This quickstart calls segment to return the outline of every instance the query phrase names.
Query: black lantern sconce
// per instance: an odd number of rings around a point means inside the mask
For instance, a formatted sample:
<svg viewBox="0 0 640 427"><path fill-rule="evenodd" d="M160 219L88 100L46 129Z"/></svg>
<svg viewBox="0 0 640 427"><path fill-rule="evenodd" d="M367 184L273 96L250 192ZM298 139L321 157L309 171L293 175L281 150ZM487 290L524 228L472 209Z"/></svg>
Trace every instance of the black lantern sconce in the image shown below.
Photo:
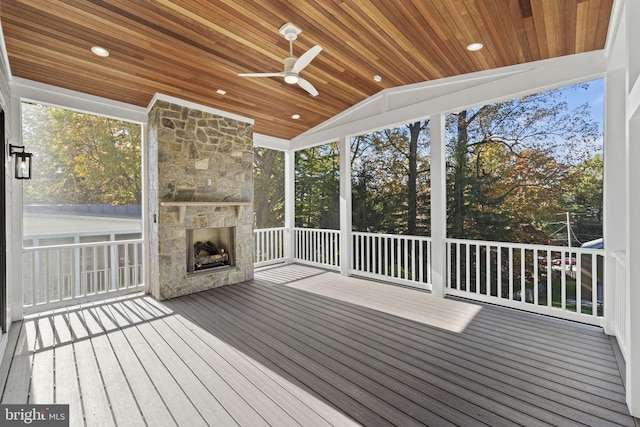
<svg viewBox="0 0 640 427"><path fill-rule="evenodd" d="M10 151L10 156L14 156L15 164L15 179L31 179L32 163L32 153L25 152L25 146L19 146L9 145Z"/></svg>

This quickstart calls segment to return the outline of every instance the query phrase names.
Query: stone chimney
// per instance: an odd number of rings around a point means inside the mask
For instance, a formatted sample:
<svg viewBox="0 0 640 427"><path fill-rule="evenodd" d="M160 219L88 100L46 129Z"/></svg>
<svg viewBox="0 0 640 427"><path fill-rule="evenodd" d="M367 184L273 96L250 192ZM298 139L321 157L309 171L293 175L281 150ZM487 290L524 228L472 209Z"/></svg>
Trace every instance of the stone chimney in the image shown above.
<svg viewBox="0 0 640 427"><path fill-rule="evenodd" d="M150 249L150 285L152 296L161 300L253 279L253 124L207 111L160 99L150 108L148 124L148 150ZM232 255L233 265L195 272L187 272L193 253L186 235L200 234L207 229L225 228L232 236L228 250Z"/></svg>

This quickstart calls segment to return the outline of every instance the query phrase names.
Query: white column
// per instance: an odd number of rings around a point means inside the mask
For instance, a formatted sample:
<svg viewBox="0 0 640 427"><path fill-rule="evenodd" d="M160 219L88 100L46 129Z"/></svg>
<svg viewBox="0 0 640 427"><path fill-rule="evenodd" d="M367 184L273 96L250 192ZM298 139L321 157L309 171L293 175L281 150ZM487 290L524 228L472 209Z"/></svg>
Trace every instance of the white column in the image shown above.
<svg viewBox="0 0 640 427"><path fill-rule="evenodd" d="M431 131L431 161L430 165L431 175L431 213L432 277L432 295L441 297L445 296L446 272L446 257L445 248L447 211L446 184L445 147L445 118L443 114L437 114L430 117Z"/></svg>
<svg viewBox="0 0 640 427"><path fill-rule="evenodd" d="M22 320L23 316L22 266L23 262L22 244L23 226L23 201L22 182L13 178L12 168L13 162L13 157L8 166L9 171L6 179L11 182L11 194L7 194L7 203L11 206L10 213L8 211L7 236L7 293L8 305L7 310L12 321ZM10 99L10 109L4 113L11 115L10 124L11 128L9 144L22 145L21 99L12 95Z"/></svg>
<svg viewBox="0 0 640 427"><path fill-rule="evenodd" d="M625 251L626 245L626 187L626 155L625 151L626 131L626 74L624 68L607 72L605 83L604 152L604 174L603 233L605 245L604 274L604 329L607 334L614 334L613 325L616 317L615 308L615 299L617 294L626 291L621 286L617 288L615 281L615 260L612 254L617 251Z"/></svg>
<svg viewBox="0 0 640 427"><path fill-rule="evenodd" d="M352 198L351 177L350 138L344 136L340 141L340 237L340 270L342 275L348 276L351 267L352 245Z"/></svg>
<svg viewBox="0 0 640 427"><path fill-rule="evenodd" d="M628 358L626 362L626 382L627 394L626 398L631 414L640 418L640 309L640 265L638 261L640 257L640 191L637 186L640 181L640 168L638 164L640 160L640 104L639 100L640 92L640 53L637 49L640 45L640 27L637 23L640 18L640 2L629 0L626 4L626 21L627 27L626 41L627 65L627 87L628 93L625 98L627 102L628 133L626 140L626 159L627 179L626 183L627 207L626 223L627 227L627 285L629 292L628 306L629 312L627 323L629 341L628 346Z"/></svg>
<svg viewBox="0 0 640 427"><path fill-rule="evenodd" d="M284 212L285 216L284 251L285 262L289 263L294 262L294 253L295 237L294 233L295 221L295 151L284 151L284 181L285 195Z"/></svg>
<svg viewBox="0 0 640 427"><path fill-rule="evenodd" d="M629 121L628 156L628 213L627 224L628 228L627 243L627 285L629 289L629 313L626 325L629 331L628 356L626 363L626 372L627 402L633 416L640 417L640 308L640 265L637 261L640 257L640 194L637 187L640 182L640 169L637 164L640 159L640 116Z"/></svg>

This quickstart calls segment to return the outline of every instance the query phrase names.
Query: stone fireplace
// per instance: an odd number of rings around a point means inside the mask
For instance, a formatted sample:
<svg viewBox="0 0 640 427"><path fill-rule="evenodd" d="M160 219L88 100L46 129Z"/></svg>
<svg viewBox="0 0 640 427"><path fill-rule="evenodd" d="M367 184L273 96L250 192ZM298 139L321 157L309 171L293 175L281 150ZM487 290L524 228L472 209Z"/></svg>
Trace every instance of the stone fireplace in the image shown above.
<svg viewBox="0 0 640 427"><path fill-rule="evenodd" d="M223 112L209 111L203 107L183 104L179 100L162 98L156 100L149 112L148 128L150 253L150 286L152 295L160 300L245 281L253 279L253 126L249 119L225 116Z"/></svg>

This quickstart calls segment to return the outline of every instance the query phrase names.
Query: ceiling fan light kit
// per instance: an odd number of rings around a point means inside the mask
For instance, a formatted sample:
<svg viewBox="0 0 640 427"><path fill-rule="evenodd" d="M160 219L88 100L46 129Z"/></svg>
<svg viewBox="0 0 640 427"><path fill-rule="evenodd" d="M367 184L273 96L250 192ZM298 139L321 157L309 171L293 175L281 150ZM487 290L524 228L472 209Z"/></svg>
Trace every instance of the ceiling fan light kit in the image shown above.
<svg viewBox="0 0 640 427"><path fill-rule="evenodd" d="M297 84L303 89L313 96L317 96L318 92L312 84L298 75L323 49L317 44L297 58L293 54L293 41L296 40L301 31L299 28L290 23L286 23L279 29L279 33L283 35L284 38L289 41L289 56L283 60L284 68L283 72L271 73L239 73L238 75L244 77L283 77L285 82L289 84Z"/></svg>

